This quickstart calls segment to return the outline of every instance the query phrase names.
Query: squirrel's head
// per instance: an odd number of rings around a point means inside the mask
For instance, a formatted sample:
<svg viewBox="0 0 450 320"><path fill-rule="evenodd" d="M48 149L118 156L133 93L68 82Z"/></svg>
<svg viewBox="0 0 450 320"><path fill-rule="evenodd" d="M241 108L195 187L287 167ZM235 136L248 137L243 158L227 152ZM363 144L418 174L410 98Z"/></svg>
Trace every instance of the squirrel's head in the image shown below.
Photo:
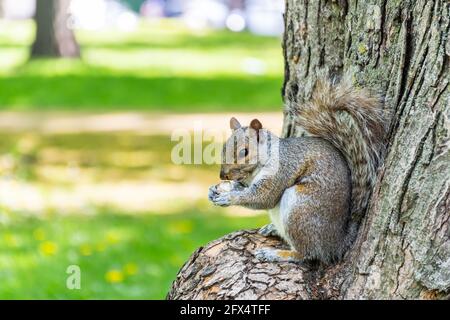
<svg viewBox="0 0 450 320"><path fill-rule="evenodd" d="M223 180L233 180L242 181L249 177L258 166L259 165L258 152L262 137L262 125L260 121L256 119L252 120L249 126L242 126L237 119L233 117L230 120L230 127L232 131L232 134L223 146L222 157L222 164L220 174L220 178Z"/></svg>

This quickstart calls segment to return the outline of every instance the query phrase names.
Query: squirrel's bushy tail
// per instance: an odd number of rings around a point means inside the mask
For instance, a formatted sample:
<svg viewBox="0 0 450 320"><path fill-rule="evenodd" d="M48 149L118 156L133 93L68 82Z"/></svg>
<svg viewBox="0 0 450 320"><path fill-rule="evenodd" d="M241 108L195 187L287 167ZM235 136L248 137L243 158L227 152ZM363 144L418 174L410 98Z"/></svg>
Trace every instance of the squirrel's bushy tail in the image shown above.
<svg viewBox="0 0 450 320"><path fill-rule="evenodd" d="M307 104L298 106L295 110L297 123L312 135L320 137L329 141L343 154L350 168L352 188L351 203L351 228L360 221L367 206L370 195L376 180L377 169L382 159L384 148L384 142L387 124L386 118L379 98L369 94L366 90L353 88L349 79L345 78L338 84L334 85L329 81L322 79L318 80L315 86L312 98Z"/></svg>

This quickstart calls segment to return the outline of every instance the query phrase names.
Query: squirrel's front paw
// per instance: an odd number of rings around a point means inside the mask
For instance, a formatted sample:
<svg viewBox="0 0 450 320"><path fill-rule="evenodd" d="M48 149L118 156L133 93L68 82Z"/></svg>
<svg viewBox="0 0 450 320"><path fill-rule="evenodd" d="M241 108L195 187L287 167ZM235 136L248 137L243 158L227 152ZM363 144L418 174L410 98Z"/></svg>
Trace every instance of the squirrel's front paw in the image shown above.
<svg viewBox="0 0 450 320"><path fill-rule="evenodd" d="M220 193L217 193L213 195L212 196L210 199L213 203L214 205L221 206L230 206L232 203L232 193L230 192L224 192Z"/></svg>
<svg viewBox="0 0 450 320"><path fill-rule="evenodd" d="M208 199L215 205L222 206L226 206L230 205L230 198L229 193L231 192L221 192L218 187L220 184L218 185L214 185L209 188L208 195Z"/></svg>
<svg viewBox="0 0 450 320"><path fill-rule="evenodd" d="M213 200L218 194L217 185L214 185L210 187L208 191L208 198L210 201L214 201Z"/></svg>

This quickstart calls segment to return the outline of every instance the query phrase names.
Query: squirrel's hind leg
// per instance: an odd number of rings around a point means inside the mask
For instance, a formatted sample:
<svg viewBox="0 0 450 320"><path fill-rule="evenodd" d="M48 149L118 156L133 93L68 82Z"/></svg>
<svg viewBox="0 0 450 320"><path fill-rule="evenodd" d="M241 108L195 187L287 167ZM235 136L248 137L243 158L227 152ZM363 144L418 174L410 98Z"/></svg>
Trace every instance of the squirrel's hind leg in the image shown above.
<svg viewBox="0 0 450 320"><path fill-rule="evenodd" d="M303 261L302 257L297 251L293 250L288 250L269 248L262 248L255 251L255 257L264 262L290 262L299 263Z"/></svg>

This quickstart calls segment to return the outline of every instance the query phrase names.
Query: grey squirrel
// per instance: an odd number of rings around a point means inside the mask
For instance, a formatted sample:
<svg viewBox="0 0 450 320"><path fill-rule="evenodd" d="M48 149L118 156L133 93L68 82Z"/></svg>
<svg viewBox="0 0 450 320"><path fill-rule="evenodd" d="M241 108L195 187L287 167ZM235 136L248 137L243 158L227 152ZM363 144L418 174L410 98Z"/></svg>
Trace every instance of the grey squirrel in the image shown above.
<svg viewBox="0 0 450 320"><path fill-rule="evenodd" d="M272 223L260 229L262 235L278 235L290 246L290 250L264 248L256 251L256 256L263 261L291 261L318 260L326 264L334 263L341 258L354 239L357 227L367 206L369 197L376 180L376 173L382 158L387 122L378 97L370 95L366 90L354 88L348 79L337 84L321 79L316 82L311 99L308 103L294 107L293 117L296 124L304 128L311 136L280 138L263 127L259 120L253 119L249 126L242 126L234 117L229 121L232 134L223 147L220 178L226 181L210 187L209 198L212 203L221 206L238 205L254 209L268 209Z"/></svg>

